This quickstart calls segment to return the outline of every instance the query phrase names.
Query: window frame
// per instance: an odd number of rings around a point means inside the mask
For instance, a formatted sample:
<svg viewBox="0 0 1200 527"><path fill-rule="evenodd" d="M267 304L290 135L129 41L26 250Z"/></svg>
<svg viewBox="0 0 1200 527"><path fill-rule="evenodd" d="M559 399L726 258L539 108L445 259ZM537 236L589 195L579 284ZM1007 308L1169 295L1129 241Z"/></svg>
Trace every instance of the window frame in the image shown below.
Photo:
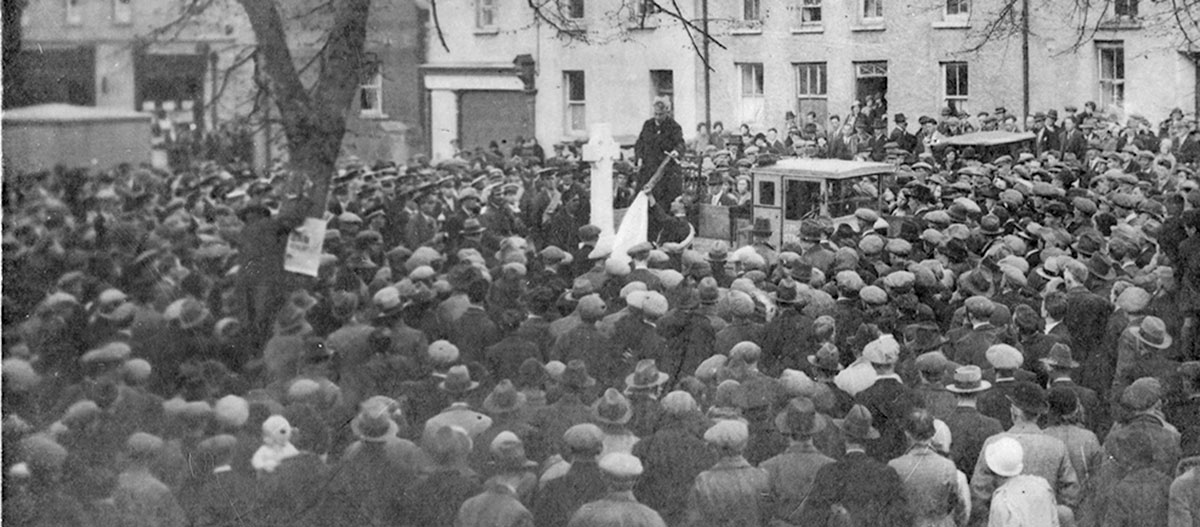
<svg viewBox="0 0 1200 527"><path fill-rule="evenodd" d="M564 131L569 135L587 133L587 120L586 75L584 70L563 70ZM573 128L573 108L580 108L582 112L582 128ZM573 93L576 86L580 89L580 99L573 99Z"/></svg>
<svg viewBox="0 0 1200 527"><path fill-rule="evenodd" d="M966 21L970 16L972 0L944 0L943 5L943 19L949 21ZM959 7L958 11L951 14L951 3Z"/></svg>
<svg viewBox="0 0 1200 527"><path fill-rule="evenodd" d="M824 101L824 110L818 112L818 119L824 122L828 117L828 69L827 62L802 62L793 64L793 69L795 76L795 90L796 112L798 116L803 116L808 105L821 105L820 101ZM817 88L814 92L813 88L814 84Z"/></svg>
<svg viewBox="0 0 1200 527"><path fill-rule="evenodd" d="M566 8L563 14L566 19L571 20L583 20L586 16L586 5L585 0L566 0Z"/></svg>
<svg viewBox="0 0 1200 527"><path fill-rule="evenodd" d="M79 26L83 25L83 15L82 11L83 7L83 0L64 0L65 16L65 24L69 26Z"/></svg>
<svg viewBox="0 0 1200 527"><path fill-rule="evenodd" d="M674 107L674 97L675 93L674 84L674 70L666 69L668 70L649 70L651 95L651 105L658 100L665 99L673 111ZM669 89L664 89L661 82L664 78L669 79L670 83Z"/></svg>
<svg viewBox="0 0 1200 527"><path fill-rule="evenodd" d="M132 0L112 0L112 20L115 25L128 25L132 24L133 13L132 4Z"/></svg>
<svg viewBox="0 0 1200 527"><path fill-rule="evenodd" d="M376 71L371 74L370 82L360 82L359 89L360 117L377 118L387 117L383 110L383 78L382 69L376 65ZM373 92L374 108L368 108L361 103L366 99L366 93L369 91Z"/></svg>
<svg viewBox="0 0 1200 527"><path fill-rule="evenodd" d="M497 6L497 0L475 0L475 28L485 30L496 28ZM490 17L490 21L486 25L483 21L485 14Z"/></svg>
<svg viewBox="0 0 1200 527"><path fill-rule="evenodd" d="M1138 0L1113 0L1113 13L1115 18L1128 20L1139 18ZM1119 12L1119 10L1122 6L1125 8L1120 10L1125 12Z"/></svg>
<svg viewBox="0 0 1200 527"><path fill-rule="evenodd" d="M865 23L873 23L875 24L882 23L884 19L883 8L883 0L861 0L860 6L861 8L859 13L861 21ZM874 13L868 12L871 10L872 4L875 6Z"/></svg>
<svg viewBox="0 0 1200 527"><path fill-rule="evenodd" d="M963 111L970 100L970 72L969 63L965 61L945 61L941 63L942 77L942 104L946 107L950 107L952 101L956 110ZM952 86L950 81L951 69L960 70L954 74L955 79L954 83L955 93L951 93Z"/></svg>
<svg viewBox="0 0 1200 527"><path fill-rule="evenodd" d="M741 20L747 22L762 22L762 0L742 0Z"/></svg>
<svg viewBox="0 0 1200 527"><path fill-rule="evenodd" d="M1097 99L1103 109L1116 107L1123 108L1125 99L1127 101L1126 90L1127 76L1125 70L1125 47L1123 41L1096 41L1097 53L1097 73L1096 78L1098 94ZM1105 58L1105 53L1119 53L1119 63L1114 56L1112 62L1113 78L1106 77ZM1106 85L1110 90L1109 97L1106 97Z"/></svg>
<svg viewBox="0 0 1200 527"><path fill-rule="evenodd" d="M765 68L763 63L759 62L740 62L736 63L739 74L739 93L741 98L750 97L765 97ZM748 67L752 77L752 84L757 84L757 88L756 93L747 93L746 86L746 73ZM753 73L757 69L757 76Z"/></svg>
<svg viewBox="0 0 1200 527"><path fill-rule="evenodd" d="M801 27L819 27L823 26L824 17L823 16L823 0L800 0L800 23ZM816 20L806 20L806 15L816 12Z"/></svg>

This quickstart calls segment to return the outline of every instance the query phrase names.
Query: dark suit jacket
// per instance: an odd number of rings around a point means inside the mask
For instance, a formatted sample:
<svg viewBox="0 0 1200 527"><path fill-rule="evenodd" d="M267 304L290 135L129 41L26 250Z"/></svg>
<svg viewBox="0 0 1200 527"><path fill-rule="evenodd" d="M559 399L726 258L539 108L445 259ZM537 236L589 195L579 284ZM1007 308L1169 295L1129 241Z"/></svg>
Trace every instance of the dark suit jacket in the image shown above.
<svg viewBox="0 0 1200 527"><path fill-rule="evenodd" d="M534 510L535 523L539 527L558 527L566 525L573 514L584 504L600 499L606 492L606 485L595 461L586 462L575 460L566 474L547 483L538 495Z"/></svg>
<svg viewBox="0 0 1200 527"><path fill-rule="evenodd" d="M634 148L636 158L642 160L642 169L639 175L643 184L648 180L665 158L667 152L681 150L684 146L684 140L681 127L673 118L667 117L660 123L652 118L645 121Z"/></svg>
<svg viewBox="0 0 1200 527"><path fill-rule="evenodd" d="M981 413L1000 422L1002 429L1006 430L1012 426L1012 420L1010 410L1011 404L1008 398L1017 379L996 380L991 389L979 395L977 407Z"/></svg>
<svg viewBox="0 0 1200 527"><path fill-rule="evenodd" d="M949 417L944 420L951 432L952 439L950 456L959 470L966 474L973 473L976 462L984 443L988 437L1004 431L999 421L980 413L976 408L962 407L956 407Z"/></svg>
<svg viewBox="0 0 1200 527"><path fill-rule="evenodd" d="M857 394L857 402L870 410L873 420L873 425L879 430L881 437L867 445L868 451L875 459L886 461L902 455L907 448L907 444L902 428L905 417L913 409L923 404L918 395L896 378L886 377L877 380L872 386Z"/></svg>
<svg viewBox="0 0 1200 527"><path fill-rule="evenodd" d="M1062 323L1069 332L1075 345L1072 349L1073 357L1081 363L1079 383L1102 394L1111 386L1115 365L1106 359L1106 355L1102 351L1102 342L1109 317L1114 307L1105 299L1081 287L1077 287L1067 291L1068 311Z"/></svg>
<svg viewBox="0 0 1200 527"><path fill-rule="evenodd" d="M849 452L844 460L821 467L814 478L813 491L801 514L801 520L796 525L829 525L832 506L839 505L847 510L854 526L908 526L912 524L908 514L904 492L899 475L887 465L860 452Z"/></svg>

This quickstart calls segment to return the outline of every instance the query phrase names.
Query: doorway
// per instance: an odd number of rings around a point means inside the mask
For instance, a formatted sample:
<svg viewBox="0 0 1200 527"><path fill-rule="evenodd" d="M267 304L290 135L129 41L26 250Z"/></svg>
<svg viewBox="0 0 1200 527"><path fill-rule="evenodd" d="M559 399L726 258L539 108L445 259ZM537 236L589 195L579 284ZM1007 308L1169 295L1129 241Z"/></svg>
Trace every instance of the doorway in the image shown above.
<svg viewBox="0 0 1200 527"><path fill-rule="evenodd" d="M855 63L856 79L856 100L862 103L862 110L869 113L874 119L886 119L887 111L887 95L888 80L887 76L888 68L886 60L875 62L861 62Z"/></svg>

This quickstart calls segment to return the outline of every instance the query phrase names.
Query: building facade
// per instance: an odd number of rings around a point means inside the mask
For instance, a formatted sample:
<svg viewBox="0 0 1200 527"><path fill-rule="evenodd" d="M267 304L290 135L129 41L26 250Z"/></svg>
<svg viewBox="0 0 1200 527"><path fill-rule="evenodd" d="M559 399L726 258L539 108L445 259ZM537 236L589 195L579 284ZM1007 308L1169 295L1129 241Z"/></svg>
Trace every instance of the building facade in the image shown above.
<svg viewBox="0 0 1200 527"><path fill-rule="evenodd" d="M423 67L423 83L429 98L432 154L446 158L459 144L466 149L532 132L543 145L586 138L589 123L608 122L622 143L635 136L657 96L673 100L675 117L690 138L707 111L729 131L745 123L755 132L783 127L787 111L802 116L811 110L822 123L830 114L846 115L854 103L873 96L886 100L889 114L936 115L946 105L972 113L1003 107L1019 116L1024 106L1021 16L1003 17L1004 0L921 0L903 3L884 0L706 0L679 2L680 11L699 28L707 7L709 32L717 41L709 46L711 71L706 91L703 62L690 43L703 39L667 13L637 17L647 7L639 0L565 0L548 3L572 23L564 35L561 19L545 19L519 0L446 0L437 5L450 50L441 49L431 33L429 60ZM1028 17L1030 112L1095 101L1103 112L1123 117L1137 112L1157 122L1174 107L1195 111L1197 67L1193 56L1187 53L1164 4L1123 0L1089 17L1103 20L1099 30L1081 35L1070 3L1038 3ZM513 59L522 53L534 58L536 76L528 90L514 74ZM480 111L478 99L493 94L498 106L511 107L523 124L518 128L507 113ZM991 22L999 17L1009 21L985 41ZM529 99L522 114L519 93Z"/></svg>
<svg viewBox="0 0 1200 527"><path fill-rule="evenodd" d="M6 100L6 107L58 102L80 105L129 109L163 114L181 129L210 129L237 114L247 112L252 105L252 68L233 67L253 45L253 37L245 18L212 11L189 15L185 10L188 3L151 0L31 0L21 18L23 37L21 54L24 74L16 100ZM221 73L232 66L234 73L226 79ZM187 16L187 24L172 22Z"/></svg>
<svg viewBox="0 0 1200 527"><path fill-rule="evenodd" d="M235 123L239 130L255 129L253 155L257 167L264 168L285 154L282 132L278 126L265 127L258 121L246 122L253 112L270 106L255 82L254 35L243 10L233 2L219 2L200 12L186 12L192 2L157 0L30 0L21 18L23 77L15 94L5 93L5 108L55 102L146 111L171 121L176 135L191 133L198 135ZM411 2L374 2L370 14L360 90L347 114L347 132L343 144L343 157L354 156L368 163L380 160L406 160L411 154L425 150L418 68L424 59L427 10ZM305 10L303 2L285 5L285 17L296 63L305 64L319 52L321 25L293 18L286 9Z"/></svg>

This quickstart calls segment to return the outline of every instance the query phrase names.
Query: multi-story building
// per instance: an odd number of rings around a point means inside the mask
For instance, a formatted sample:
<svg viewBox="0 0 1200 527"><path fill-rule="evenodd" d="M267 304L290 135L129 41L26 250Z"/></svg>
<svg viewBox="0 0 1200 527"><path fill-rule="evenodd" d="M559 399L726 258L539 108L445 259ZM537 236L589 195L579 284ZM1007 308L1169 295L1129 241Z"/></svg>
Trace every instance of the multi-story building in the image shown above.
<svg viewBox="0 0 1200 527"><path fill-rule="evenodd" d="M756 131L783 126L785 112L815 112L822 121L830 114L845 115L854 102L877 96L887 101L889 113L936 116L946 105L973 113L1003 107L1018 115L1024 108L1022 36L1027 34L1030 112L1095 101L1102 111L1164 119L1171 108L1196 109L1197 66L1162 3L1119 0L1088 19L1104 21L1081 32L1071 3L1036 2L1023 29L1019 3L1008 0L918 0L910 3L881 0L690 0L678 3L679 12L699 29L706 22L717 43L710 45L711 72L706 84L703 61L691 43L704 40L668 13L639 17L644 0L564 0L546 3L552 17L541 16L520 0L445 0L437 5L450 50L441 49L432 33L429 60L422 68L430 107L431 148L435 157L451 155L457 143L468 148L534 134L542 144L585 138L589 123L608 122L622 141L636 135L655 97L668 97L675 103L675 116L689 136L708 114L731 130L744 123ZM536 76L528 87L515 74L513 60L519 55L530 55ZM658 4L674 11L677 2L658 0ZM1002 14L1006 6L1018 11Z"/></svg>
<svg viewBox="0 0 1200 527"><path fill-rule="evenodd" d="M247 111L253 101L244 95L252 88L252 68L243 68L226 80L221 73L238 62L252 49L253 39L245 17L227 16L214 10L190 16L185 10L191 3L150 0L31 0L21 18L23 37L21 56L25 65L16 100L5 100L5 106L19 106L52 102L164 112L174 123L207 129L241 111Z"/></svg>
<svg viewBox="0 0 1200 527"><path fill-rule="evenodd" d="M22 79L14 93L5 93L5 107L60 102L89 106L113 107L165 114L177 130L192 129L202 133L269 106L253 79L259 73L254 60L255 38L244 12L235 2L199 3L175 0L31 0L22 15ZM343 143L343 155L353 155L369 163L378 160L403 160L424 149L417 68L424 60L426 10L410 2L376 2L371 9L360 91L347 115L347 133ZM301 67L319 52L321 24L286 16L293 55ZM280 128L255 126L257 166L264 167L283 152ZM200 12L187 12L195 4L208 6Z"/></svg>

